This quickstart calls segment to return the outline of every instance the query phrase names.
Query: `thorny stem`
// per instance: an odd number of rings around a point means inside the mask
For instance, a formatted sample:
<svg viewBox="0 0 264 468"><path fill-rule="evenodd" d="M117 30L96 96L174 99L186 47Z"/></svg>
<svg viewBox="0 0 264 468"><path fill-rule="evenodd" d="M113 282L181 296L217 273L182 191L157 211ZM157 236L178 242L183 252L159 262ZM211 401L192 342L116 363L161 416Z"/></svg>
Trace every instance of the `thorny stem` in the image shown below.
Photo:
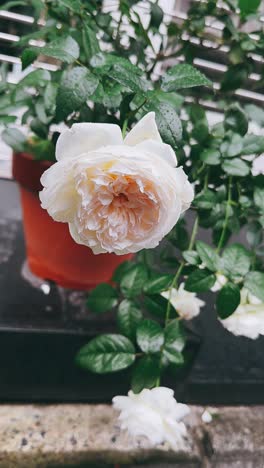
<svg viewBox="0 0 264 468"><path fill-rule="evenodd" d="M222 231L218 244L216 251L218 254L221 249L223 245L225 238L226 230L228 225L228 221L230 209L230 207L232 203L231 195L232 193L232 176L230 176L228 182L228 196L226 206L224 222Z"/></svg>

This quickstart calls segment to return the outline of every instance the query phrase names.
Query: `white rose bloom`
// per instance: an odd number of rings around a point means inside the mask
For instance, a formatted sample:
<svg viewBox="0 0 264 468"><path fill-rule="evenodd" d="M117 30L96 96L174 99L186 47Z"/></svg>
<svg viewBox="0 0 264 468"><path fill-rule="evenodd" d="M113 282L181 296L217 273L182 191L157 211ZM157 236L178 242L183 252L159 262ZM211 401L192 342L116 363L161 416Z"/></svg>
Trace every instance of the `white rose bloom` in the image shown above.
<svg viewBox="0 0 264 468"><path fill-rule="evenodd" d="M178 290L175 288L172 289L171 298L169 290L161 293L161 295L167 299L170 297L170 301L173 306L176 310L180 316L182 318L186 320L190 320L196 316L200 313L200 308L205 305L205 302L199 299L196 295L196 293L189 292L184 289L184 282L179 286Z"/></svg>
<svg viewBox="0 0 264 468"><path fill-rule="evenodd" d="M95 254L111 252L121 255L143 249L156 247L164 236L172 229L183 211L189 207L194 195L193 189L182 168L176 168L177 160L174 152L170 146L162 142L155 121L155 114L151 111L141 119L123 140L120 128L115 124L83 123L75 124L60 135L56 148L56 163L43 174L41 181L44 188L40 194L41 205L55 220L68 223L71 235L76 242L90 247Z"/></svg>
<svg viewBox="0 0 264 468"><path fill-rule="evenodd" d="M264 304L256 297L247 291L246 287L241 290L241 300L240 304L232 315L226 319L221 321L222 325L230 332L237 336L241 335L252 339L256 339L260 335L264 335Z"/></svg>
<svg viewBox="0 0 264 468"><path fill-rule="evenodd" d="M213 286L211 289L212 292L216 292L222 289L222 287L226 284L228 280L227 279L224 275L220 273L216 273L216 280Z"/></svg>
<svg viewBox="0 0 264 468"><path fill-rule="evenodd" d="M184 423L180 422L183 417L189 413L189 409L186 405L178 403L174 398L174 391L165 387L158 387L151 389L143 389L138 395L129 390L128 396L117 396L113 398L113 404L114 408L120 411L119 420L121 424L121 429L126 430L133 437L142 436L148 438L152 445L156 445L165 442L167 442L171 448L177 447L177 442L183 438L186 434L186 428Z"/></svg>

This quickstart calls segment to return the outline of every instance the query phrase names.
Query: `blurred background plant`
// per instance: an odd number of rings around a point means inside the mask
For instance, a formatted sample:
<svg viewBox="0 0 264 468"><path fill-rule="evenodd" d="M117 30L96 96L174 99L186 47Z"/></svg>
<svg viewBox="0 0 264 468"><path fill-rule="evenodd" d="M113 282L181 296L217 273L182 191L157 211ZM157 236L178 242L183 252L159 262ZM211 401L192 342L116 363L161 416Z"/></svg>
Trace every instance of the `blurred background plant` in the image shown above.
<svg viewBox="0 0 264 468"><path fill-rule="evenodd" d="M183 218L174 228L160 248L154 251L142 251L133 262L126 264L115 273L112 286L103 283L91 293L88 300L89 308L100 314L118 306L117 323L119 334L98 337L81 350L78 359L80 365L101 374L130 366L140 356L140 364L135 366L133 381L136 390L159 381L162 370L170 364L181 367L184 362L185 333L176 310L170 300L173 289L178 289L181 277L187 292L201 293L217 288L216 308L219 319L224 320L233 314L240 304L243 285L264 306L263 237L264 215L264 177L259 168L258 156L264 152L263 69L263 17L259 11L260 1L237 0L191 2L188 12L168 14L158 3L123 0L111 2L72 0L33 0L8 2L0 8L5 11L26 7L35 20L31 26L32 30L14 42L15 49L21 56L22 68L25 72L17 84L6 81L8 66L1 65L0 121L7 127L1 136L16 151L28 151L38 159L55 160L55 144L62 126L84 121L117 123L125 133L146 112L154 109L159 130L164 141L172 146L181 165L194 185L196 193L191 215L192 233ZM233 243L234 237L244 228L248 244ZM166 290L170 291L168 301L160 294ZM215 288L220 275L225 281ZM16 126L18 108L20 128ZM205 235L205 228L212 236Z"/></svg>

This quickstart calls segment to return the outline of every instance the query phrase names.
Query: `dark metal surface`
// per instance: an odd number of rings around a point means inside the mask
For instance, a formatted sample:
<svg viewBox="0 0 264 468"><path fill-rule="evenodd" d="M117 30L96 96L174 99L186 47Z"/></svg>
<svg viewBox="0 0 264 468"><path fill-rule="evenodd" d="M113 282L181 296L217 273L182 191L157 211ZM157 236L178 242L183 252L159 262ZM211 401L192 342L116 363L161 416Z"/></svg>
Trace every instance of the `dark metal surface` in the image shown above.
<svg viewBox="0 0 264 468"><path fill-rule="evenodd" d="M101 316L99 320L85 308L85 293L65 290L44 282L30 275L25 262L24 244L18 192L14 182L0 180L0 380L0 401L109 401L114 394L127 392L130 372L124 372L102 377L90 374L77 368L74 363L74 357L78 349L92 336L98 331L107 331L111 329L111 317ZM200 330L202 337L202 344L189 378L180 385L171 377L168 384L175 387L177 398L188 402L213 404L264 403L264 337L254 340L235 337L226 331L217 320L213 306L213 294L201 295L208 303L194 323L196 328Z"/></svg>

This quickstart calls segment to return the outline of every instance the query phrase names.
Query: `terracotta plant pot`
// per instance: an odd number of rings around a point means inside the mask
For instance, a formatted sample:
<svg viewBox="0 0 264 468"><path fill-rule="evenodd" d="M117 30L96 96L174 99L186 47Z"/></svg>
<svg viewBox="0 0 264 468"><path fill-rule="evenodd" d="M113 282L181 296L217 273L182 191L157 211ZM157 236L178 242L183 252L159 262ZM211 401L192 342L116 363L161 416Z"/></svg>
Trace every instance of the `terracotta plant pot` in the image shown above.
<svg viewBox="0 0 264 468"><path fill-rule="evenodd" d="M53 221L46 211L41 208L38 193L41 189L40 178L42 173L52 164L46 161L36 161L27 153L13 153L13 175L18 184L19 182L23 214L25 240L29 267L34 274L41 278L54 281L61 286L68 288L88 290L100 283L110 281L115 268L124 261L133 258L131 254L120 256L113 254L104 254L96 255L87 247L75 243L69 233L67 224Z"/></svg>

